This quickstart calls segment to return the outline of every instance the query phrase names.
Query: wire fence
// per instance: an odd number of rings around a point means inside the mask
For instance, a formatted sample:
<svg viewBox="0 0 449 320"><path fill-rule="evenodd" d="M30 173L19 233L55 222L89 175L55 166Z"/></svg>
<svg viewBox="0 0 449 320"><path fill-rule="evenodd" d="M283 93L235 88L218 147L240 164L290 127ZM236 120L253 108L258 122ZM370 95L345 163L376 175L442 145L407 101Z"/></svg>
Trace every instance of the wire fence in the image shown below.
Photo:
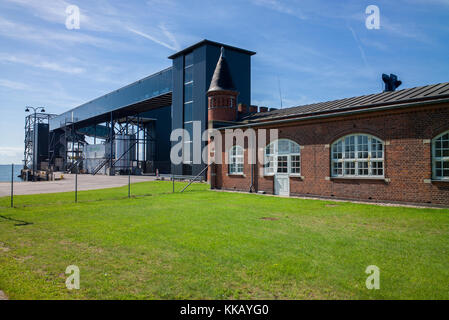
<svg viewBox="0 0 449 320"><path fill-rule="evenodd" d="M82 185L82 179L75 168L75 178L73 184L73 191L54 193L47 193L20 195L14 195L14 167L12 164L11 185L11 192L10 196L0 197L0 208L19 208L76 203L80 204L98 201L114 200L118 200L166 195L175 193L204 191L209 189L209 185L198 181L200 179L188 179L183 176L167 176L161 177L157 181L133 182L133 176L128 173L128 182L125 186L91 190L79 190Z"/></svg>

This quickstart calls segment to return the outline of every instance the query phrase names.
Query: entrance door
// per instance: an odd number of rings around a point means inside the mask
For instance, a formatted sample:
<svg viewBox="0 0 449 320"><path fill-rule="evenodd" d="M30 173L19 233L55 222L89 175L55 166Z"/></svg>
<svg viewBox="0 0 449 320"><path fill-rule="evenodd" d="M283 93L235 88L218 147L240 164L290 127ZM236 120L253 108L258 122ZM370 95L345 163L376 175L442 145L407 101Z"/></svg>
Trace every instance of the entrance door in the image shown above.
<svg viewBox="0 0 449 320"><path fill-rule="evenodd" d="M274 190L276 195L289 196L290 194L290 186L289 175L287 174L283 174L279 173L275 175L274 180L274 185L275 183Z"/></svg>
<svg viewBox="0 0 449 320"><path fill-rule="evenodd" d="M276 195L288 196L290 195L289 188L290 187L288 164L289 162L288 155L279 155L277 158L277 172L274 179L274 185L275 183L274 190Z"/></svg>

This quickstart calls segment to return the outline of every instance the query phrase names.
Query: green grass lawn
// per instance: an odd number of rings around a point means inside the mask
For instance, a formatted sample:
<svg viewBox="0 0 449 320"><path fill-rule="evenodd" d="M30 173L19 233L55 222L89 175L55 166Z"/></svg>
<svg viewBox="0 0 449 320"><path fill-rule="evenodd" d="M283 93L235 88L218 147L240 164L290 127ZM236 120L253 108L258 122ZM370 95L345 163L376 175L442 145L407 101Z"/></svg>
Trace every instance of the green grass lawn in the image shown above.
<svg viewBox="0 0 449 320"><path fill-rule="evenodd" d="M15 197L17 208L9 209L9 197L0 199L0 288L12 299L375 299L449 299L449 210L402 208L347 203L208 191L205 184L194 184L188 192L171 194L171 182L146 182L132 185L133 194L147 195L126 199L128 187L80 192L78 204L73 203L73 193ZM81 273L81 289L69 291L65 286L65 268L70 265L78 265ZM380 268L380 290L367 290L365 268L373 264ZM185 183L176 185L178 191Z"/></svg>

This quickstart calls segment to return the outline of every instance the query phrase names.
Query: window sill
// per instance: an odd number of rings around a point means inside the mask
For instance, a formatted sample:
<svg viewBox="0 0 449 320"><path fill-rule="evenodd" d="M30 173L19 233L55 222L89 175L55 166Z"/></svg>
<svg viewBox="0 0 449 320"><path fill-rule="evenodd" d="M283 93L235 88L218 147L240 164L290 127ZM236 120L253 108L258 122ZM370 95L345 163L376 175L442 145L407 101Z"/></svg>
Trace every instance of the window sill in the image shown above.
<svg viewBox="0 0 449 320"><path fill-rule="evenodd" d="M330 177L330 180L350 180L367 181L378 181L391 182L391 179L383 177L359 177L356 176L352 177Z"/></svg>
<svg viewBox="0 0 449 320"><path fill-rule="evenodd" d="M433 179L432 178L431 183L449 183L449 179Z"/></svg>
<svg viewBox="0 0 449 320"><path fill-rule="evenodd" d="M289 174L288 177L290 178L294 178L304 180L304 176L303 176L296 174ZM277 174L264 174L263 177L273 177Z"/></svg>
<svg viewBox="0 0 449 320"><path fill-rule="evenodd" d="M246 175L242 173L227 173L227 176L242 177L246 177Z"/></svg>

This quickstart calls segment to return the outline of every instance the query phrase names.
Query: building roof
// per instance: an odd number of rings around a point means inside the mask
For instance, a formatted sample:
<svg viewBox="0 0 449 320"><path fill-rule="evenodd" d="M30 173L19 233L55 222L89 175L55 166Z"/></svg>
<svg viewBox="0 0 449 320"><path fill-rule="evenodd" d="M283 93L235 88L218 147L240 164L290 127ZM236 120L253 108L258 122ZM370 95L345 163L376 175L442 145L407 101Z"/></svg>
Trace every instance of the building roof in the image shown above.
<svg viewBox="0 0 449 320"><path fill-rule="evenodd" d="M294 117L310 116L319 114L334 113L360 109L366 109L415 102L434 100L445 98L449 98L449 82L411 88L390 92L385 92L337 100L292 107L283 109L279 109L267 112L261 112L245 116L240 120L250 122L271 120Z"/></svg>
<svg viewBox="0 0 449 320"><path fill-rule="evenodd" d="M221 49L221 54L219 58L212 78L208 92L219 91L235 91L236 88L233 82L227 61L225 55L224 46Z"/></svg>
<svg viewBox="0 0 449 320"><path fill-rule="evenodd" d="M226 49L241 52L247 54L251 56L256 54L256 52L251 51L232 46L217 42L212 41L205 39L201 41L178 52L168 57L169 59L173 59L179 56L194 50L195 49L204 45L210 45L218 47L223 47Z"/></svg>
<svg viewBox="0 0 449 320"><path fill-rule="evenodd" d="M130 111L130 115L134 115L136 111L134 107L139 106L140 110L145 109L142 107L151 105L153 107L170 105L172 101L172 92L173 88L172 79L172 72L173 68L170 67L127 85L81 105L71 109L49 120L50 130L54 130L62 128L71 122L90 125L110 119L110 113L119 114Z"/></svg>

